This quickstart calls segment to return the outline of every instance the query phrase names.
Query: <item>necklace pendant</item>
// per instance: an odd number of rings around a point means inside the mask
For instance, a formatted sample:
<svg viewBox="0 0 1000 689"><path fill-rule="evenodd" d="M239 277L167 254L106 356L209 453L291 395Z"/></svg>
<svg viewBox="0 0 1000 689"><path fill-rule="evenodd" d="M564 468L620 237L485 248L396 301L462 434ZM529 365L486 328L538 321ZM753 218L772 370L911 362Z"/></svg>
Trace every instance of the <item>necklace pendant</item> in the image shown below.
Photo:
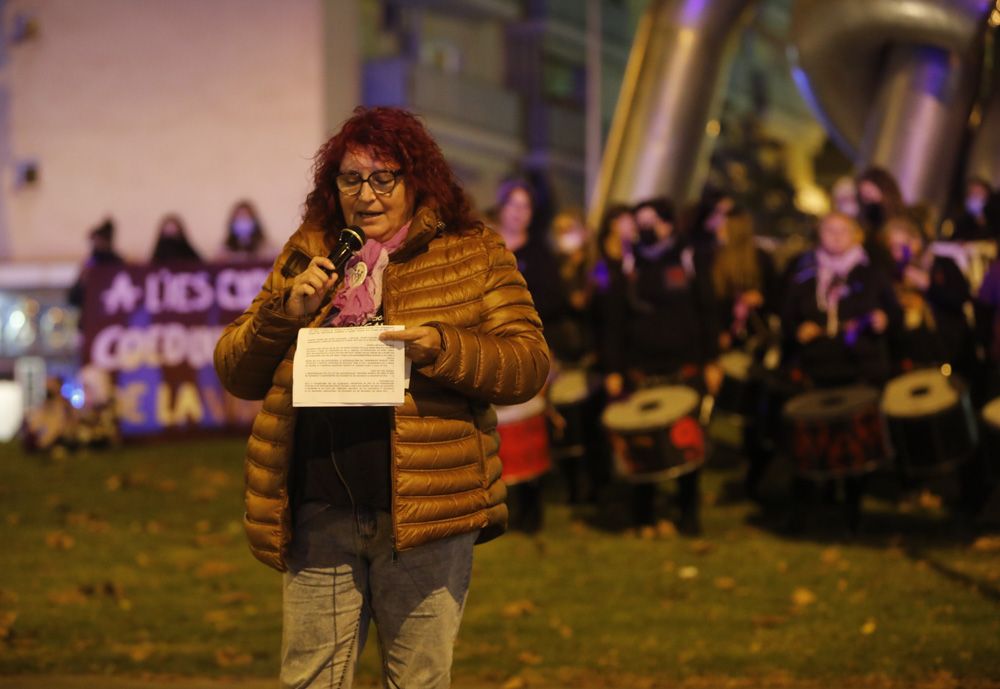
<svg viewBox="0 0 1000 689"><path fill-rule="evenodd" d="M349 286L353 289L364 282L368 274L368 267L364 261L358 261L349 272L348 279Z"/></svg>

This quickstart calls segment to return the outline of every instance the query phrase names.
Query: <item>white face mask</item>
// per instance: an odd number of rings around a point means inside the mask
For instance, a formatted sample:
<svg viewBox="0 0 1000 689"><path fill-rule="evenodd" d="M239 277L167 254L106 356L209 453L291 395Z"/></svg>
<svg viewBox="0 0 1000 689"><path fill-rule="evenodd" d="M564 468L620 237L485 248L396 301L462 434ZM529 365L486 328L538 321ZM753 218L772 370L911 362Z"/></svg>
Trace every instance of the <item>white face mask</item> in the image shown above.
<svg viewBox="0 0 1000 689"><path fill-rule="evenodd" d="M568 232L560 235L557 242L557 247L560 253L569 254L577 251L582 248L585 242L585 238L582 233L574 232Z"/></svg>
<svg viewBox="0 0 1000 689"><path fill-rule="evenodd" d="M977 217L982 214L985 203L983 199L978 197L971 197L966 200L965 207L969 214Z"/></svg>
<svg viewBox="0 0 1000 689"><path fill-rule="evenodd" d="M233 233L239 238L245 240L250 238L256 228L256 224L252 219L244 217L238 217L233 220L231 227Z"/></svg>

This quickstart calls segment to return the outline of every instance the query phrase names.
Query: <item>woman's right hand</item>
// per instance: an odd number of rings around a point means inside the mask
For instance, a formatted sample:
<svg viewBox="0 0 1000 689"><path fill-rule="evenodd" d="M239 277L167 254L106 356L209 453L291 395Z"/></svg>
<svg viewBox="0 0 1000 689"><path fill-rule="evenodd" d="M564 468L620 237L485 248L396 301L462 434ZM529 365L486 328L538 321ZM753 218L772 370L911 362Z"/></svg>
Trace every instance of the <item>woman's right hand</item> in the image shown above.
<svg viewBox="0 0 1000 689"><path fill-rule="evenodd" d="M307 268L294 279L285 307L286 313L293 317L300 317L314 313L318 308L324 297L335 284L339 276L333 271L334 265L326 256L317 256L312 259Z"/></svg>

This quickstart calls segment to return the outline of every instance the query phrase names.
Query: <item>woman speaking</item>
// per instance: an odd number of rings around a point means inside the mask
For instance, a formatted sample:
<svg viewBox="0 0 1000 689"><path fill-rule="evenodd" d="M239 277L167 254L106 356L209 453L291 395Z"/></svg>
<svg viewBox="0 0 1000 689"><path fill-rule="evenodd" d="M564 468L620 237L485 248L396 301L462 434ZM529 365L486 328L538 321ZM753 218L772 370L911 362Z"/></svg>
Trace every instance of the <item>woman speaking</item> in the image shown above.
<svg viewBox="0 0 1000 689"><path fill-rule="evenodd" d="M350 687L371 620L376 622L386 685L394 687L448 687L455 641L469 584L473 545L494 538L504 531L507 517L492 404L516 404L530 399L543 385L550 365L540 321L514 259L499 237L474 217L469 201L424 125L411 114L398 108L360 108L317 153L314 187L307 197L302 226L291 236L255 301L224 332L215 351L216 369L227 390L244 399L264 399L247 446L245 527L254 556L284 573L281 681L284 687ZM403 404L395 407L292 407L292 368L297 332L302 327L352 327L384 323L406 326L381 338L402 341L413 368ZM343 226L360 226L368 240L343 270L349 279L340 281L328 256Z"/></svg>

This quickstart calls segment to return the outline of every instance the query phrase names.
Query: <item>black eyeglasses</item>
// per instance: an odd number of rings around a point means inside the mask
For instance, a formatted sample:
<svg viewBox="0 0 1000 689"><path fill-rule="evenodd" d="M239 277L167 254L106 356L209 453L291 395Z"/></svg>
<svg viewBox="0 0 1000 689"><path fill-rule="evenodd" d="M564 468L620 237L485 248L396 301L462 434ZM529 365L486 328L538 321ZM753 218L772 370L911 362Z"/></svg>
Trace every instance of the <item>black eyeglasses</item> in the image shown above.
<svg viewBox="0 0 1000 689"><path fill-rule="evenodd" d="M397 183L398 178L403 174L401 170L375 170L365 177L356 172L350 172L339 174L335 179L338 190L345 195L352 196L360 195L363 186L366 181L376 194L386 195L391 194Z"/></svg>

